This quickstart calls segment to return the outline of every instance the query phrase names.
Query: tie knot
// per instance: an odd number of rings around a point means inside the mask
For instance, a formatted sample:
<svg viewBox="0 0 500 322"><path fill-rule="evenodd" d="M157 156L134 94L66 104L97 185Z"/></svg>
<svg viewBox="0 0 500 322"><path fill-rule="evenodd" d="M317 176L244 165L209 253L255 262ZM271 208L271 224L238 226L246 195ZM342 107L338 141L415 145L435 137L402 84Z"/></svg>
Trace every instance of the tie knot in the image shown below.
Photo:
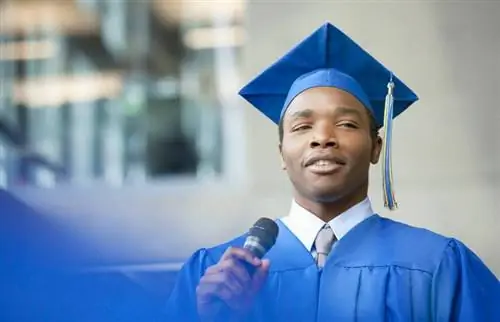
<svg viewBox="0 0 500 322"><path fill-rule="evenodd" d="M315 248L318 253L327 255L330 251L335 238L333 231L329 225L325 225L319 232L316 238L315 243Z"/></svg>

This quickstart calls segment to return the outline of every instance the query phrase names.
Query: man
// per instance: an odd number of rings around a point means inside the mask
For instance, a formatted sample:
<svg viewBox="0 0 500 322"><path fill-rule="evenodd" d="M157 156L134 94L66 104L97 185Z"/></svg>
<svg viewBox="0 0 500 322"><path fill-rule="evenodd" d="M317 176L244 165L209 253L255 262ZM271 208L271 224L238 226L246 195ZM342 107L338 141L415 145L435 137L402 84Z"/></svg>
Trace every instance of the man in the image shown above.
<svg viewBox="0 0 500 322"><path fill-rule="evenodd" d="M263 260L256 259L242 247L245 235L222 245L197 251L184 266L166 308L171 321L461 321L500 321L500 283L478 257L459 241L384 218L374 213L367 195L370 164L377 163L382 153L385 199L387 207L394 209L396 204L392 190L390 147L392 120L417 100L417 96L395 76L334 26L326 23L242 89L240 94L279 126L281 162L294 187L294 201L289 215L276 221L280 229L276 243ZM255 273L250 275L242 262L255 266ZM377 133L383 125L385 129L384 140Z"/></svg>

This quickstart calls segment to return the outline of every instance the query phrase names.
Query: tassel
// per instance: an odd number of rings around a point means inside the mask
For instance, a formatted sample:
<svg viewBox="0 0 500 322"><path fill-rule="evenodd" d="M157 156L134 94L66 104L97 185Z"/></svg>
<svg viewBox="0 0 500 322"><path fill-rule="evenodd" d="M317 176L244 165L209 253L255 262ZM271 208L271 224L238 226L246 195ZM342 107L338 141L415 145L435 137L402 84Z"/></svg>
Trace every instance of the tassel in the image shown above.
<svg viewBox="0 0 500 322"><path fill-rule="evenodd" d="M394 85L392 74L387 86L388 90L385 101L384 118L384 134L382 152L383 159L382 160L384 206L391 211L397 209L397 204L395 198L393 185L392 164L392 135L393 119L394 99L393 95Z"/></svg>

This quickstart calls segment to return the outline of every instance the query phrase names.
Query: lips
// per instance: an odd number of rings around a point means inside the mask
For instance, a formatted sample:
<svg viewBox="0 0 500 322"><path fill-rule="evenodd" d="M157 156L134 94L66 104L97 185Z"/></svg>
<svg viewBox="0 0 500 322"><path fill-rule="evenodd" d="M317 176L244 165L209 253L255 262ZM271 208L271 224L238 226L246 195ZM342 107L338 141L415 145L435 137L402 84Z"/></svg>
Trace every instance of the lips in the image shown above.
<svg viewBox="0 0 500 322"><path fill-rule="evenodd" d="M306 161L305 165L312 173L323 175L327 174L331 174L335 172L345 165L345 161L337 157L333 156L327 156L323 155L323 156L318 155L312 157Z"/></svg>
<svg viewBox="0 0 500 322"><path fill-rule="evenodd" d="M311 157L305 162L305 167L308 167L313 165L318 166L323 166L335 164L338 165L345 165L345 161L338 157L329 155L319 155Z"/></svg>

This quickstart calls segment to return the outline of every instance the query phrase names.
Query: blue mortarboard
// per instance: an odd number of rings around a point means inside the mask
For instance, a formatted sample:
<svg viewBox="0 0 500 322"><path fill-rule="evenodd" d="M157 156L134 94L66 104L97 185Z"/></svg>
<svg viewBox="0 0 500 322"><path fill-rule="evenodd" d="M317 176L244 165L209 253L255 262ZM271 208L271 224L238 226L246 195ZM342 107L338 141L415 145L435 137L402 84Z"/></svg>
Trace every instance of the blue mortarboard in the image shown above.
<svg viewBox="0 0 500 322"><path fill-rule="evenodd" d="M329 23L326 23L319 28L245 86L240 90L239 94L274 122L278 124L291 101L299 94L308 89L316 87L334 87L346 91L358 99L372 114L378 126L384 126L384 144L382 152L382 163L385 206L392 210L396 208L392 186L391 153L392 120L419 99L417 95L390 71L341 31Z"/></svg>

